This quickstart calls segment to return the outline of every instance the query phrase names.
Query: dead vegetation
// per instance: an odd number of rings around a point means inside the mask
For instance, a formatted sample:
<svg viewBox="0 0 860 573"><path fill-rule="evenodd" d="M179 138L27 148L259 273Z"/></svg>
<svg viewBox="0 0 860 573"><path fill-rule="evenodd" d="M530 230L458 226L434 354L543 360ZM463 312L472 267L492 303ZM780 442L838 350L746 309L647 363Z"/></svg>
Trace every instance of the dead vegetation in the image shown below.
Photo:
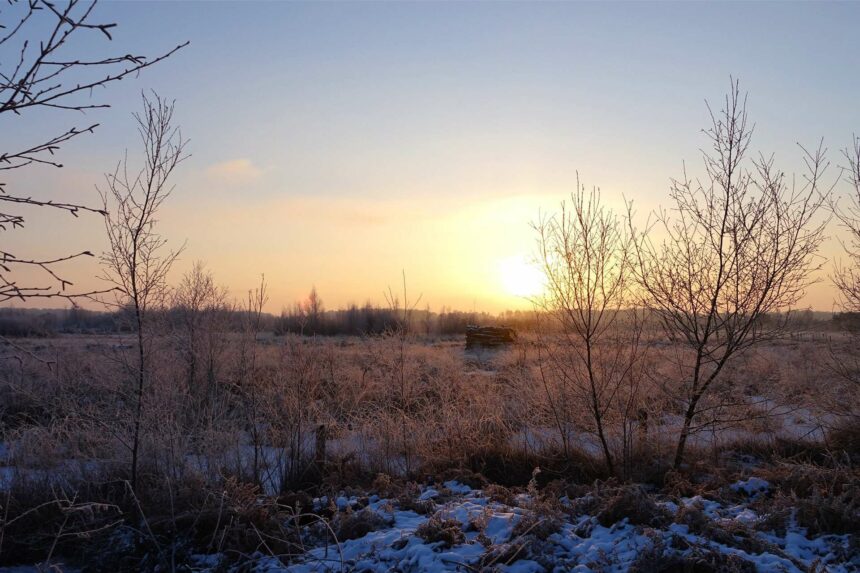
<svg viewBox="0 0 860 573"><path fill-rule="evenodd" d="M704 547L691 547L679 539L675 539L674 546L669 550L660 542L648 551L641 554L629 570L633 573L756 573L757 569L754 564L736 555L724 553L712 548ZM681 554L673 549L686 549L685 554Z"/></svg>
<svg viewBox="0 0 860 573"><path fill-rule="evenodd" d="M547 557L560 535L583 541L602 529L636 532L676 531L653 540L632 568L645 571L750 571L749 555L766 553L795 562L764 533L802 529L810 536L857 535L860 521L858 461L860 385L855 382L856 339L808 340L789 308L802 299L826 225L815 216L829 198L821 176L827 164L822 149L805 154L810 173L804 186L794 187L770 159L744 162L750 138L744 98L734 82L723 110L713 115L703 183L685 175L671 187L677 220L665 210L654 215L666 241L634 228L630 211L626 226L578 184L568 208L536 225L547 288L536 332L514 338L509 330L485 330L486 342L506 341L504 350L464 354L460 343L446 344L420 332L415 299L388 291L384 325L351 339L323 338L324 307L316 288L294 315L281 317L281 337L265 330L266 280L234 302L200 264L171 291L166 278L178 252L168 252L155 227L158 210L170 192L169 177L183 157L184 140L172 126L173 104L145 98L140 123L145 165L136 176L124 162L108 179L103 199L110 249L102 258L127 328L117 336L20 341L0 375L0 558L0 565L35 561L49 568L60 554L80 563L96 558L107 570L175 570L194 567L194 554L217 554L228 566L253 567L256 562L290 563L322 545L344 569L342 545L393 527L395 510L423 519L413 535L440 550L476 541L485 549L479 565L488 569L528 558L547 570L562 565ZM488 513L461 522L447 510L467 486L517 516L509 539L496 543L488 537ZM718 515L708 506L734 504L754 511L747 522ZM849 302L856 299L856 272L841 272L836 282ZM833 207L843 225L856 233L856 213ZM744 478L769 484L752 493L736 486ZM585 565L608 569L612 557L604 553ZM856 175L859 143L845 155Z"/></svg>
<svg viewBox="0 0 860 573"><path fill-rule="evenodd" d="M419 527L414 534L428 543L440 543L442 547L451 547L458 544L463 543L465 539L461 523L456 520L448 518L443 514L437 513L430 517L430 519Z"/></svg>
<svg viewBox="0 0 860 573"><path fill-rule="evenodd" d="M783 530L791 519L814 534L856 533L858 480L850 448L836 449L846 438L813 441L783 433L772 439L751 433L742 438L694 446L685 469L669 471L671 444L661 441L658 422L639 434L632 479L644 486L610 480L598 460L584 450L565 458L552 436L528 433L550 424L541 405L544 393L527 390L537 365L515 359L515 349L500 354L487 366L489 374L475 378L459 348L416 341L404 345L409 418L407 433L402 432L401 402L394 402L385 381L400 364L398 342L383 338L356 339L346 346L333 339L259 338L255 344L240 344L242 335L216 331L207 335L212 342L197 347L215 360L207 393L189 395L187 364L169 336L155 338L154 378L141 426L141 486L136 497L129 494L126 450L122 443L132 430L122 409L131 406L110 384L122 362L110 359L114 353L131 351L109 338L59 344L51 350L58 363L54 371L35 361L23 363L23 372L6 372L1 381L4 455L0 462L4 484L5 540L0 549L0 561L44 560L65 517L54 500L58 491L79 503L100 503L115 509L82 517L76 527L98 529L85 544L72 544L72 536L60 538L54 551L81 556L114 535L130 539L130 545L112 545L126 555L180 555L172 543L199 549L218 549L238 559L255 551L288 557L304 551L294 532L295 523L328 520L317 533L331 542L387 526L357 506L349 517L313 505L313 497L352 488L392 500L393 507L432 517L451 494L442 486L438 497L421 499L421 484L432 474L439 484L453 480L484 491L489 500L519 507L519 494L532 492L516 534L537 544L554 535L564 514L594 515L600 524L626 522L645 529L696 517L667 515L657 500L684 497L744 501L725 485L750 474L766 480L773 486L768 495L749 501L761 518L750 527L757 531ZM790 363L778 374L788 387L803 386ZM410 447L414 473L408 474L401 455ZM19 516L45 502L37 520ZM248 383L259 392L258 399L247 401ZM260 430L255 442L248 428L255 419ZM318 442L318 427L326 427L324 450ZM186 417L191 402L202 416ZM814 380L827 375L824 369L809 374ZM571 508L558 503L563 499L577 500ZM706 522L699 531L712 534ZM781 353L779 345L764 352ZM821 399L822 416L829 401ZM449 530L446 540L459 538Z"/></svg>

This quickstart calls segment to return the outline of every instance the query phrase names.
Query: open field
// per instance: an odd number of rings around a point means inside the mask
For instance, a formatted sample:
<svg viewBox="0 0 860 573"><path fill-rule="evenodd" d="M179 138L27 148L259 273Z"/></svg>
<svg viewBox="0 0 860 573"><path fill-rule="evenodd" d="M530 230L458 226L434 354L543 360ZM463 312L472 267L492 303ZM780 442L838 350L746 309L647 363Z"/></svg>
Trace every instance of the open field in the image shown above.
<svg viewBox="0 0 860 573"><path fill-rule="evenodd" d="M0 0L0 573L860 573L860 151L857 60L860 2L323 2Z"/></svg>
<svg viewBox="0 0 860 573"><path fill-rule="evenodd" d="M608 444L618 463L614 476L607 472L587 410L574 390L553 376L544 356L546 341L525 333L516 345L498 350L465 351L463 337L428 338L403 332L377 337L308 337L210 331L196 342L193 362L178 334L152 339L153 376L143 411L140 454L142 487L133 493L128 485L133 388L127 365L135 343L129 336L68 335L44 339L16 339L17 355L0 374L0 483L5 514L0 564L62 563L86 570L355 570L642 571L721 570L848 571L860 565L858 550L857 390L836 377L829 362L852 348L853 340L840 333L800 333L763 345L739 360L691 439L687 464L673 473L670 462L680 420L672 394L674 345L650 338L636 387L627 388L626 410L606 414Z"/></svg>

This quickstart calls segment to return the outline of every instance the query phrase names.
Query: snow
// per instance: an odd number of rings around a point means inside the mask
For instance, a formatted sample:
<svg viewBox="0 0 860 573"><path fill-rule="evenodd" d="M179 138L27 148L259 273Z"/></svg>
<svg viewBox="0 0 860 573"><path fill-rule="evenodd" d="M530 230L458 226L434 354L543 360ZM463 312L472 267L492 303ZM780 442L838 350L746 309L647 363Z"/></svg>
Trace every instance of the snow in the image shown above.
<svg viewBox="0 0 860 573"><path fill-rule="evenodd" d="M498 570L508 573L542 573L545 569L538 563L531 560L524 559L516 562L511 565L500 565Z"/></svg>
<svg viewBox="0 0 860 573"><path fill-rule="evenodd" d="M753 533L768 547L774 547L773 552L751 553L691 533L686 525L671 523L661 530L630 525L626 519L609 527L602 526L590 515L568 516L557 531L543 541L533 540L541 554L530 554L527 547L520 547L528 534L517 537L514 533L517 523L530 512L527 496L521 496L517 506L509 506L484 498L482 491L448 481L444 487L453 495L437 507L439 517L460 521L465 533L465 541L452 547L443 547L441 542L427 543L415 535L416 529L431 517L397 509L385 514L394 525L341 544L343 563L338 551L320 546L311 550L296 563L285 565L270 563L257 571L308 573L347 570L352 571L382 572L395 570L406 573L478 570L489 561L497 571L520 573L544 572L548 563L556 571L627 571L640 554L655 547L657 540L665 547L671 546L672 537L680 537L693 546L735 555L754 563L760 571L801 571L817 562L827 565L827 571L838 573L852 571L852 565L839 562L839 555L850 554L850 536L830 535L809 539L804 530L792 526L782 539L772 533ZM743 505L730 505L697 496L660 502L669 512L682 506L699 508L718 524L734 522L751 525L760 518L753 510ZM737 491L762 493L770 485L756 477L737 483ZM369 509L380 512L395 506L389 500L377 499L368 504ZM426 500L442 498L435 487L424 487L417 498ZM507 564L492 559L518 552L516 558ZM472 524L483 523L480 535Z"/></svg>
<svg viewBox="0 0 860 573"><path fill-rule="evenodd" d="M743 508L734 518L735 520L743 523L750 524L754 524L758 519L756 513L749 509Z"/></svg>
<svg viewBox="0 0 860 573"><path fill-rule="evenodd" d="M373 495L366 497L367 509L382 516L386 525L359 538L336 543L305 527L303 543L309 550L291 563L260 553L253 555L250 571L261 573L323 573L331 571L361 571L369 573L393 571L408 573L482 570L485 566L499 572L530 573L563 571L584 572L593 571L626 572L644 552L659 550L681 556L694 550L716 551L726 555L735 555L754 564L759 571L799 572L812 569L838 573L860 570L860 556L853 554L851 535L821 535L812 537L792 519L788 519L785 532L757 531L753 528L766 516L753 509L762 510L755 502L772 490L770 482L753 476L733 482L728 489L739 495L731 503L702 496L684 497L657 496L657 503L672 516L683 508L696 508L727 531L743 527L759 544L747 544L744 548L756 547L762 553L753 553L692 533L686 524L670 523L660 528L634 526L624 519L606 528L593 515L574 515L574 507L587 507L593 493L577 499L559 498L559 507L565 508L558 530L541 539L527 528L526 534L513 534L523 519L545 518L532 515L535 499L527 494L516 495L511 506L487 498L482 491L454 480L421 487L414 498L431 504L439 517L458 521L464 534L463 541L447 548L442 542L429 543L416 535L416 531L432 517L398 507L398 501ZM365 502L355 496L343 493L313 499L313 512L331 510L341 513L360 511ZM189 559L195 571L231 571L229 557L223 554L195 554ZM11 448L0 442L0 489L13 478L13 468L6 465ZM36 573L35 567L0 568L0 573ZM676 540L683 539L686 545L679 546Z"/></svg>
<svg viewBox="0 0 860 573"><path fill-rule="evenodd" d="M240 570L261 573L319 573L343 571L419 573L464 572L486 569L512 573L537 573L563 571L621 573L627 571L643 553L659 549L665 555L682 555L695 551L714 551L748 560L760 571L800 572L813 569L837 573L856 571L860 561L855 555L851 564L844 559L852 559L851 535L825 535L812 537L792 519L787 522L785 534L745 530L760 543L732 547L691 532L687 525L672 522L658 528L631 525L626 518L607 527L600 524L595 516L570 511L561 515L558 529L542 539L530 531L514 534L521 520L547 517L532 514L536 502L530 495L518 495L513 506L490 500L482 492L454 481L444 483L444 497L436 487L424 486L414 496L419 499L436 501L436 516L460 522L465 540L447 548L442 541L430 543L416 535L416 530L431 519L431 514L424 515L398 507L397 501L373 495L368 497L365 511L376 512L386 525L359 538L335 543L310 525L303 530L303 542L310 550L290 564L276 557L259 553L251 556L252 566ZM672 514L682 508L697 508L727 530L755 524L761 517L744 503L727 503L700 496L678 498L658 497L658 504ZM354 511L363 504L358 497L341 493L330 498L324 496L313 501L317 510L333 508L342 513ZM227 556L220 554L197 554L190 556L194 571L232 571ZM758 478L749 478L732 484L731 489L752 496L768 490L770 484ZM25 567L13 569L0 569L0 573L32 573L37 569ZM582 507L588 495L570 501L567 507ZM751 547L757 547L762 553L753 553Z"/></svg>
<svg viewBox="0 0 860 573"><path fill-rule="evenodd" d="M743 493L751 497L755 497L762 494L766 494L770 488L770 484L766 480L756 477L750 477L750 478L733 483L730 487L734 492Z"/></svg>
<svg viewBox="0 0 860 573"><path fill-rule="evenodd" d="M467 494L471 492L472 488L466 485L458 483L455 479L450 481L444 482L444 486L451 492L455 494Z"/></svg>
<svg viewBox="0 0 860 573"><path fill-rule="evenodd" d="M685 507L698 507L709 517L713 519L718 517L718 511L721 507L718 502L706 499L699 495L697 495L691 498L682 498L681 500Z"/></svg>
<svg viewBox="0 0 860 573"><path fill-rule="evenodd" d="M340 496L336 498L335 503L339 511L344 511L349 505L349 501L345 496Z"/></svg>
<svg viewBox="0 0 860 573"><path fill-rule="evenodd" d="M219 554L212 554L208 555L200 554L192 554L191 559L192 563L198 568L204 570L211 570L217 568L221 561L223 556Z"/></svg>
<svg viewBox="0 0 860 573"><path fill-rule="evenodd" d="M510 536L512 530L519 518L514 512L496 512L488 520L484 533L492 542L495 546L507 541Z"/></svg>
<svg viewBox="0 0 860 573"><path fill-rule="evenodd" d="M418 497L419 501L425 501L430 500L439 496L439 492L432 488L428 488Z"/></svg>

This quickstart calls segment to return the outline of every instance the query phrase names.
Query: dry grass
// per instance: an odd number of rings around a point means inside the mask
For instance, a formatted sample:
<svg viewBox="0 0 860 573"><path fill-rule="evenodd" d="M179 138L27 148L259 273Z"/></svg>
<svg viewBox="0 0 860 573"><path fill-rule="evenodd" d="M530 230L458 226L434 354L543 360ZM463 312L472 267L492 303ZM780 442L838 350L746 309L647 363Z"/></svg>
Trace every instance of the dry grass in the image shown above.
<svg viewBox="0 0 860 573"><path fill-rule="evenodd" d="M754 564L736 555L723 553L711 548L698 546L691 546L680 537L676 537L673 544L678 551L667 550L662 544L658 543L648 551L641 553L630 569L630 573L756 573L757 569Z"/></svg>
<svg viewBox="0 0 860 573"><path fill-rule="evenodd" d="M598 522L605 527L609 527L627 518L629 524L657 527L665 524L669 518L668 514L662 507L658 506L652 496L641 486L632 485L599 490L595 492L600 501L596 514Z"/></svg>
<svg viewBox="0 0 860 573"><path fill-rule="evenodd" d="M391 526L391 522L387 520L375 512L368 509L363 509L357 512L349 511L345 513L337 515L333 522L333 526L339 541L343 541L362 537L368 533Z"/></svg>
<svg viewBox="0 0 860 573"><path fill-rule="evenodd" d="M799 526L806 528L808 533L814 535L831 533L836 534L860 534L860 475L856 469L844 467L824 467L805 464L782 464L758 470L757 474L770 482L773 489L773 497L758 501L755 508L770 516L759 528L785 530L785 520L793 518Z"/></svg>
<svg viewBox="0 0 860 573"><path fill-rule="evenodd" d="M455 519L447 518L442 513L437 513L430 517L428 521L420 525L414 534L428 543L441 543L441 547L450 547L461 544L466 540L460 522Z"/></svg>
<svg viewBox="0 0 860 573"><path fill-rule="evenodd" d="M393 337L339 339L286 337L250 339L240 333L208 332L193 380L170 332L154 340L153 380L143 403L141 485L134 501L126 494L133 387L121 359L131 351L127 340L107 337L67 337L21 344L57 362L52 368L25 357L19 366L0 372L0 441L8 445L0 466L11 479L8 500L1 501L9 520L55 498L58 491L79 501L112 504L120 510L124 527L141 511L152 522L153 535L139 536L139 546L160 544L180 530L193 547L218 546L237 555L269 546L288 555L297 551L292 531L276 520L309 509L313 498L360 486L424 515L437 510L434 501L417 501L415 480L455 481L485 490L489 498L511 506L516 492L532 483L545 499L580 498L581 509L608 525L622 519L645 526L668 520L645 489L609 480L586 432L576 430L581 414L574 403L567 406L568 423L576 438L566 453L555 435L550 396L540 387L536 356L526 335L522 347L478 356L464 354L459 344ZM857 532L858 512L856 464L858 433L856 424L840 423L819 443L779 437L777 422L726 425L733 438L692 445L690 463L682 472L666 472L673 438L671 426L659 425L660 416L674 412L665 392L653 381L670 379L672 348L661 345L650 356L653 380L640 390L649 413L648 429L634 428L626 480L652 484L671 496L728 495L721 488L750 470L774 484L774 498L755 502L774 506L761 513L777 525L785 507L797 508L796 520L814 532ZM845 405L859 403L857 390L830 384L824 359L796 363L794 345L809 356L823 351L807 341L766 346L733 372L741 396L766 394L824 417L838 400L843 421ZM0 563L16 562L21 555L44 557L62 513L48 507L16 522L15 549L9 533L0 552ZM520 527L537 540L552 534L554 506L530 508L538 518ZM346 536L381 524L361 511L342 524ZM321 454L316 445L318 426L326 427L326 447ZM591 490L591 502L582 501L583 488Z"/></svg>

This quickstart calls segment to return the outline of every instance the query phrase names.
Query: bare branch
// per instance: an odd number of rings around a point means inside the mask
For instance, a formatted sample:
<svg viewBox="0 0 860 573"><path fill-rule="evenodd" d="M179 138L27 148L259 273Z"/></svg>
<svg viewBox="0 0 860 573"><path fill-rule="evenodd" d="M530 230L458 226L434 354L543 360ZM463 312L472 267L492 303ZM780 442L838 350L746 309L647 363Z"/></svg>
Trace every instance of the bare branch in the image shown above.
<svg viewBox="0 0 860 573"><path fill-rule="evenodd" d="M109 107L108 103L91 101L93 92L128 77L134 77L141 71L164 60L186 46L188 41L155 57L129 54L115 55L83 60L69 55L73 42L88 32L96 32L109 41L113 39L111 33L116 23L94 21L95 1L69 0L60 4L43 0L10 3L8 14L4 14L4 24L0 44L4 50L18 56L0 61L0 117L17 118L37 110L52 109L79 112ZM15 170L36 165L61 168L62 164L56 157L63 145L83 134L92 133L99 125L95 123L83 128L73 127L43 141L24 145L17 149L0 151L0 171ZM33 286L20 285L13 277L9 266L3 266L0 276L0 300L55 297L78 298L95 295L105 291L68 294L65 288L72 285L49 266L81 255L73 255L68 257L57 257L52 261L29 261L44 270L50 282ZM27 222L21 212L6 210L27 206L47 207L65 211L77 217L81 211L105 215L103 209L50 199L39 199L27 194L10 194L5 183L0 180L0 232L23 228ZM24 260L7 258L3 261L24 264ZM40 37L27 37L37 33Z"/></svg>
<svg viewBox="0 0 860 573"><path fill-rule="evenodd" d="M789 182L784 173L774 167L773 157L746 158L753 129L748 123L745 98L734 80L721 112L709 109L712 125L705 133L711 142L711 150L702 152L705 176L702 182L689 179L685 168L682 178L672 181L671 196L674 206L672 212L660 211L654 215L654 223L665 238L656 245L646 233L635 233L636 276L642 293L642 301L659 319L667 338L685 349L684 379L679 389L679 401L685 415L675 459L676 468L682 462L685 443L702 399L728 363L749 348L782 333L790 310L802 297L806 288L814 281L811 275L823 265L817 253L827 220L817 216L833 188L821 188L828 165L822 144L812 152L803 149L807 172L801 184Z"/></svg>

